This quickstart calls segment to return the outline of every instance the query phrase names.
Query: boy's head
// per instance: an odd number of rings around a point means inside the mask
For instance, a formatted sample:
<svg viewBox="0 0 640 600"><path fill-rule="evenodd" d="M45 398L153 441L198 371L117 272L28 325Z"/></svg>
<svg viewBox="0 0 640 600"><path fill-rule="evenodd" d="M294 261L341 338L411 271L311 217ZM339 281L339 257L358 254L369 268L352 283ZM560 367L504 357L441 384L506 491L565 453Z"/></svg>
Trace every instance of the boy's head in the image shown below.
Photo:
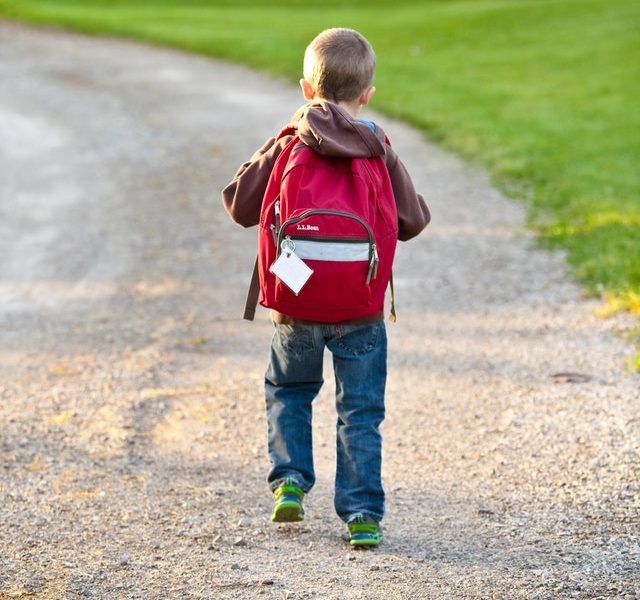
<svg viewBox="0 0 640 600"><path fill-rule="evenodd" d="M321 99L343 104L367 104L374 90L372 86L376 58L371 44L358 31L342 28L333 28L321 32L307 47L304 57L302 88L306 99Z"/></svg>

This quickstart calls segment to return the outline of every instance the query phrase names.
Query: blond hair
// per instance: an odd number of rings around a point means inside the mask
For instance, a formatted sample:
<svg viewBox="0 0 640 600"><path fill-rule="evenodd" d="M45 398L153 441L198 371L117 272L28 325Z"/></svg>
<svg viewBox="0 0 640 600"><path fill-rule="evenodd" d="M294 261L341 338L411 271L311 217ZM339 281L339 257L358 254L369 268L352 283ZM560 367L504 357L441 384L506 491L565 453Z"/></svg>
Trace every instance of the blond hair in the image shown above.
<svg viewBox="0 0 640 600"><path fill-rule="evenodd" d="M372 84L376 59L374 51L367 39L355 30L343 28L333 28L321 32L305 49L303 75L319 98L336 102L351 101L355 100Z"/></svg>

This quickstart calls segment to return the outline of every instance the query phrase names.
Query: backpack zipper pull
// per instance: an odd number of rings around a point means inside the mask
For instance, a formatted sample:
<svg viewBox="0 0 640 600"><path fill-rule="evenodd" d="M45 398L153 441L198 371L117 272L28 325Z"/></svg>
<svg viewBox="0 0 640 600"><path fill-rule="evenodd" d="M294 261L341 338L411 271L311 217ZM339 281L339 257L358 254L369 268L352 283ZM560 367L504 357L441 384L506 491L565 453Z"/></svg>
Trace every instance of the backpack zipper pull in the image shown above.
<svg viewBox="0 0 640 600"><path fill-rule="evenodd" d="M378 265L379 261L379 257L377 251L376 245L372 243L371 250L371 256L369 264L369 268L367 277L366 281L366 285L370 284L371 279L375 279L377 275Z"/></svg>
<svg viewBox="0 0 640 600"><path fill-rule="evenodd" d="M280 214L280 201L276 200L274 204L274 218L275 224L271 224L271 230L275 245L277 246L278 242L278 237L281 223Z"/></svg>

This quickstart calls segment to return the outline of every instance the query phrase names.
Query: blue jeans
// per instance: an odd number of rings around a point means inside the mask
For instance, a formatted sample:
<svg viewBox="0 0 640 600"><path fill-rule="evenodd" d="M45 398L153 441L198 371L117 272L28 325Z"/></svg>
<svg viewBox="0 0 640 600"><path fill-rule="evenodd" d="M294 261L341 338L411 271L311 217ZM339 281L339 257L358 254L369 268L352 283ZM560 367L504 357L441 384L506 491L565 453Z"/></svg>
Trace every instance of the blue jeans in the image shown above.
<svg viewBox="0 0 640 600"><path fill-rule="evenodd" d="M323 357L325 345L332 353L336 387L337 433L337 456L334 503L337 514L346 522L354 513L368 514L379 522L384 515L384 493L381 481L381 460L382 440L379 428L384 418L387 342L385 324L381 322L362 325L288 325L276 324L265 381L269 457L272 465L267 479L272 490L290 476L307 493L315 483L312 444L312 403L323 385Z"/></svg>

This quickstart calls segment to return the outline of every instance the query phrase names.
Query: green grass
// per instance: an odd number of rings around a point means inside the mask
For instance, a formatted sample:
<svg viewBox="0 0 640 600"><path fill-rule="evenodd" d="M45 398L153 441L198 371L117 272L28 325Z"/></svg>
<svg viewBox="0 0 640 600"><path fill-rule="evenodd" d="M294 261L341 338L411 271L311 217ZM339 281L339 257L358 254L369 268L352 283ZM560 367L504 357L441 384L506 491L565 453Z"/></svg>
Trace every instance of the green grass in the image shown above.
<svg viewBox="0 0 640 600"><path fill-rule="evenodd" d="M300 75L303 49L318 30L335 25L359 28L377 49L378 61L374 107L423 128L431 138L489 168L496 182L512 196L525 199L530 207L530 223L545 244L566 249L575 274L589 292L611 298L614 305L640 313L640 71L640 3L636 0L536 0L326 1L315 3L292 0L278 2L171 0L0 0L0 14L33 22L57 24L93 33L112 33L165 44L241 62L296 80Z"/></svg>

